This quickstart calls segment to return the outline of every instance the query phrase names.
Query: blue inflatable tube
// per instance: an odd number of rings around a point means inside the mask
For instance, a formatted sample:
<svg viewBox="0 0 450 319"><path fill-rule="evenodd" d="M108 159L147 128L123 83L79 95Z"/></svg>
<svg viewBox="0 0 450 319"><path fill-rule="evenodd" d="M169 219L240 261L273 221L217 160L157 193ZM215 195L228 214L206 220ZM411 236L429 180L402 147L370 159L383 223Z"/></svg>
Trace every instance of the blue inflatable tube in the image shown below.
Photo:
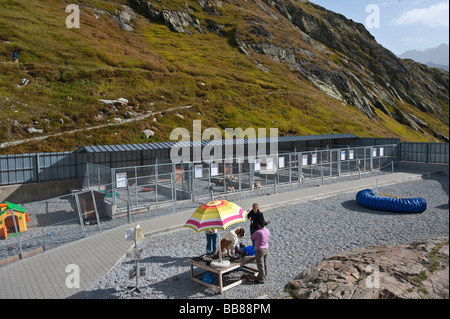
<svg viewBox="0 0 450 319"><path fill-rule="evenodd" d="M356 196L356 199L359 204L367 208L377 210L394 212L405 213L423 213L427 208L427 204L425 199L421 198L406 198L384 197L378 196L370 189L364 189L366 190L359 191Z"/></svg>

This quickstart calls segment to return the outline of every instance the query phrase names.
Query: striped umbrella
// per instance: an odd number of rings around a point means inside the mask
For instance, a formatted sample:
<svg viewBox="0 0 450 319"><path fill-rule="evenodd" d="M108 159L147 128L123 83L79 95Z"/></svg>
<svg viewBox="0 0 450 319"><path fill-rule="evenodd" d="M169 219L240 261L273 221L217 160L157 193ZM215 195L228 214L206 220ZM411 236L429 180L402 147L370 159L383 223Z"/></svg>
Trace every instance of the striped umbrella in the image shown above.
<svg viewBox="0 0 450 319"><path fill-rule="evenodd" d="M197 233L209 229L225 229L233 224L246 221L247 211L234 203L224 200L219 200L217 201L211 201L198 207L185 224L184 227L188 227L194 229ZM219 267L223 267L229 265L229 261L228 263L222 261L222 253L219 254L220 262L216 264ZM220 236L217 240L220 246Z"/></svg>
<svg viewBox="0 0 450 319"><path fill-rule="evenodd" d="M208 229L225 229L231 225L240 222L246 221L247 211L235 204L235 203L224 200L220 200L216 201L211 201L198 207L191 217L188 220L184 226L194 229L197 233Z"/></svg>

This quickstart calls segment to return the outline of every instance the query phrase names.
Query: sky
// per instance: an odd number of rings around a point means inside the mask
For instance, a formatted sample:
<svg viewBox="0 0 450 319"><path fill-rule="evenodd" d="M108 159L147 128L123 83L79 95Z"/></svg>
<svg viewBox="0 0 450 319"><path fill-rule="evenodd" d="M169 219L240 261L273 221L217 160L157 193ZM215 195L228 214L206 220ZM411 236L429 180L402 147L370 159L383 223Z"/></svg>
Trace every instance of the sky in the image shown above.
<svg viewBox="0 0 450 319"><path fill-rule="evenodd" d="M312 0L310 1L332 11L342 14L348 18L365 25L369 32L376 38L377 42L397 55L399 55L409 50L422 50L436 47L443 43L449 44L449 0Z"/></svg>

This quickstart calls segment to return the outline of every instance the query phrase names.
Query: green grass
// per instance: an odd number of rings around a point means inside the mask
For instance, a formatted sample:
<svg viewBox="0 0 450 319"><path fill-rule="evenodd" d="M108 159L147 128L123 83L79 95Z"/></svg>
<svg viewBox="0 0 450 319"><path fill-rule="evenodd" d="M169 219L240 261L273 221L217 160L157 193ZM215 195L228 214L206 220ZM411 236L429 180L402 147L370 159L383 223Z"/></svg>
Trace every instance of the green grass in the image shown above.
<svg viewBox="0 0 450 319"><path fill-rule="evenodd" d="M237 49L234 39L236 28L241 32L246 28L238 16L253 17L258 14L254 3L242 8L226 3L220 9L222 16L212 17L199 9L198 3L189 1L200 21L214 19L225 26L222 36L210 33L188 35L171 32L164 24L150 22L139 16L135 21L135 32L120 31L115 21L107 15L96 18L90 6L113 13L127 1L78 0L81 6L81 29L69 29L65 28L65 4L55 0L44 1L30 0L26 2L3 0L0 5L0 110L4 116L0 118L0 142L33 137L26 129L33 126L42 129L49 134L114 122L115 117L124 117L125 107L114 110L99 103L99 99L127 98L134 112L160 111L174 106L193 105L192 109L183 112L185 120L168 113L154 121L150 118L133 124L120 125L50 138L38 143L26 143L15 147L0 149L0 153L73 150L85 144L111 144L147 142L143 137L142 129L153 127L156 131L155 137L147 141L167 141L172 129L180 125L192 131L192 119L201 119L203 127L232 128L278 127L280 135L303 134L351 133L361 136L380 136L399 137L407 141L433 140L429 134L421 134L380 113L376 123L364 116L356 107L346 106L326 96L286 66L272 61L264 56L258 56L258 60L271 70L267 73L257 68L255 63ZM405 110L416 115L440 131L443 126L437 118L404 105ZM273 41L281 45L284 37L301 47L303 43L288 33L283 33L281 23L273 19L274 27L281 32ZM17 90L16 85L22 77L30 79L30 85ZM166 2L167 8L184 7L184 0ZM18 50L20 63L16 65L12 61L12 50ZM321 12L302 4L307 12ZM340 57L334 55L330 58L340 62ZM260 41L253 34L246 35ZM100 111L105 115L98 118Z"/></svg>

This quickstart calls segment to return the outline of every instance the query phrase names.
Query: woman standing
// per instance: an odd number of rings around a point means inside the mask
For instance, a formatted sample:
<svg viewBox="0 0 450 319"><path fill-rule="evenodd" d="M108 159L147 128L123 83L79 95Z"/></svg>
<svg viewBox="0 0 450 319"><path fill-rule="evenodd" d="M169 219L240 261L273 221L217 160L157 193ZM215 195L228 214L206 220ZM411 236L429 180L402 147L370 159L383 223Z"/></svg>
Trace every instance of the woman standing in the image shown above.
<svg viewBox="0 0 450 319"><path fill-rule="evenodd" d="M266 224L264 218L263 214L259 209L259 205L255 202L252 206L252 210L249 212L247 216L251 223L250 226L250 236L254 234L253 233L259 229L259 228L258 224L260 220L264 226ZM252 240L252 241L252 245L254 248L255 244L254 240Z"/></svg>

